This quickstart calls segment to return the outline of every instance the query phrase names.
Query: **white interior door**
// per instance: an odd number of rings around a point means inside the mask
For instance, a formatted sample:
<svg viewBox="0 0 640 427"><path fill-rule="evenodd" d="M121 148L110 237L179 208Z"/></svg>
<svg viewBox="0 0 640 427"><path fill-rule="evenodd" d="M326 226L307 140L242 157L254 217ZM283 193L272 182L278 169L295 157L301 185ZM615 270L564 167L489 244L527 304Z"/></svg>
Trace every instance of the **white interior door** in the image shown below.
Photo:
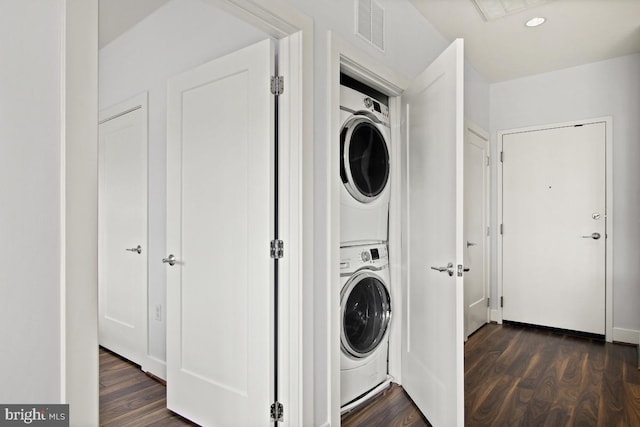
<svg viewBox="0 0 640 427"><path fill-rule="evenodd" d="M487 208L489 177L489 152L488 139L484 132L467 126L465 130L464 171L464 219L465 265L471 270L465 275L464 288L465 312L465 339L489 321L488 290L488 282L487 278L488 268L487 257L488 253Z"/></svg>
<svg viewBox="0 0 640 427"><path fill-rule="evenodd" d="M404 313L402 363L403 386L430 422L437 426L462 426L464 422L463 323L463 273L458 274L458 267L463 267L463 139L464 129L463 106L463 40L456 40L418 78L403 96L403 129L408 167L407 197L408 275L404 298ZM442 268L442 273L431 268Z"/></svg>
<svg viewBox="0 0 640 427"><path fill-rule="evenodd" d="M269 87L274 63L274 49L271 39L259 43L213 61L171 79L168 86L167 251L175 257L175 264L167 266L167 407L199 424L210 426L266 426L270 423L269 410L273 393L273 262L268 249L273 233L273 163L274 100Z"/></svg>
<svg viewBox="0 0 640 427"><path fill-rule="evenodd" d="M605 335L605 279L606 217L605 122L502 135L503 157L503 319L507 320Z"/></svg>
<svg viewBox="0 0 640 427"><path fill-rule="evenodd" d="M99 344L142 366L146 354L147 330L147 136L146 95L101 112L101 122L99 126L99 256Z"/></svg>

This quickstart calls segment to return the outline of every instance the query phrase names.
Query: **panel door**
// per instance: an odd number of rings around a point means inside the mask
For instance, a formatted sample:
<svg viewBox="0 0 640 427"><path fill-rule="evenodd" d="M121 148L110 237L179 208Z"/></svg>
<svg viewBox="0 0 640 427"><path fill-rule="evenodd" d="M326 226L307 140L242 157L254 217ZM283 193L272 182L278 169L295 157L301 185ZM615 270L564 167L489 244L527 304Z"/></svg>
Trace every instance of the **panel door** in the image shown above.
<svg viewBox="0 0 640 427"><path fill-rule="evenodd" d="M503 135L503 146L503 318L507 320L605 335L605 281L606 215L605 122Z"/></svg>
<svg viewBox="0 0 640 427"><path fill-rule="evenodd" d="M167 264L167 404L170 409L199 424L211 426L257 426L270 424L269 410L273 394L273 261L270 257L269 244L273 232L274 104L269 85L274 63L274 47L269 39L193 69L170 80L168 87L167 252L175 257L174 265Z"/></svg>
<svg viewBox="0 0 640 427"><path fill-rule="evenodd" d="M487 258L488 254L487 209L489 157L488 139L468 126L465 131L464 176L465 183L464 194L464 220L465 264L470 270L465 276L464 296L465 302L465 339L474 332L489 321L488 292L488 284L487 275L488 269Z"/></svg>
<svg viewBox="0 0 640 427"><path fill-rule="evenodd" d="M98 256L99 286L99 344L142 366L146 354L147 332L147 154L147 133L146 100L145 96L144 107L133 100L134 110L124 114L130 107L131 101L101 113L105 120L99 126L99 251Z"/></svg>
<svg viewBox="0 0 640 427"><path fill-rule="evenodd" d="M463 267L463 195L464 128L463 105L463 40L457 40L439 56L403 95L403 130L408 164L407 193L408 278L404 296L404 312L402 364L403 387L431 423L438 426L462 426L464 422L464 390L463 353L464 337L463 274L458 274L458 266Z"/></svg>

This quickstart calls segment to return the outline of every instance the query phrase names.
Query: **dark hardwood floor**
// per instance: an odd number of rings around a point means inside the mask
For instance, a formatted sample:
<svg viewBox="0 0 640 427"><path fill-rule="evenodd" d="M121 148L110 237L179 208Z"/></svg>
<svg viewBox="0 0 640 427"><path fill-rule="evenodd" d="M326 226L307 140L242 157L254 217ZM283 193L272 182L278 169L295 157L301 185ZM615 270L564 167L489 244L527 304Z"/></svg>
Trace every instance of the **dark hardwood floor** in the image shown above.
<svg viewBox="0 0 640 427"><path fill-rule="evenodd" d="M576 337L528 327L487 324L471 337L465 346L465 400L466 426L640 426L640 373L636 366L637 355L635 347Z"/></svg>
<svg viewBox="0 0 640 427"><path fill-rule="evenodd" d="M637 368L637 352L635 347L609 343L520 326L487 324L472 336L465 345L465 426L569 426L640 427L640 372ZM378 396L356 412L344 415L342 422L344 427L405 425L416 426L428 425L426 420L416 419L412 414L417 410L406 394L398 387ZM388 412L397 414L392 424L386 417Z"/></svg>
<svg viewBox="0 0 640 427"><path fill-rule="evenodd" d="M195 426L191 422L173 413L166 408L166 389L164 385L148 376L136 365L101 347L99 354L100 372L99 384L100 414L100 426L118 427L131 426L139 427L150 426Z"/></svg>
<svg viewBox="0 0 640 427"><path fill-rule="evenodd" d="M565 426L640 427L640 372L637 368L637 353L635 347L608 343L519 326L488 324L471 336L465 347L465 426ZM166 410L165 387L142 372L138 367L106 350L100 348L100 426L182 426L195 424ZM343 416L342 425L346 427L401 426L421 427L429 425L400 386L394 385L363 406Z"/></svg>

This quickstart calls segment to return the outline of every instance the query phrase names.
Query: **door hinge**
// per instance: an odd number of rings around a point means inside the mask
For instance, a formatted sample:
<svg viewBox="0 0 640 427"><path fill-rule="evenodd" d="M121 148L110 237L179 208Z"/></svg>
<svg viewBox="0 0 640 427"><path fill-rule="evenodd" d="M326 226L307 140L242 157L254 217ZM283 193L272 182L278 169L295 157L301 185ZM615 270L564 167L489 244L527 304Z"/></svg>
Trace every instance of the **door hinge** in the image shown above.
<svg viewBox="0 0 640 427"><path fill-rule="evenodd" d="M270 252L271 258L275 259L279 259L283 258L284 254L284 242L281 240L272 240L271 243L270 248L271 246Z"/></svg>
<svg viewBox="0 0 640 427"><path fill-rule="evenodd" d="M504 305L504 300L502 295L500 298L500 307L502 308Z"/></svg>
<svg viewBox="0 0 640 427"><path fill-rule="evenodd" d="M284 90L284 78L281 76L272 76L271 79L271 92L272 94L277 96L282 94Z"/></svg>
<svg viewBox="0 0 640 427"><path fill-rule="evenodd" d="M500 224L500 234L503 235L503 224Z"/></svg>
<svg viewBox="0 0 640 427"><path fill-rule="evenodd" d="M504 163L504 153L502 150L500 153L500 162L503 163Z"/></svg>
<svg viewBox="0 0 640 427"><path fill-rule="evenodd" d="M487 226L487 231L486 236L489 237L490 237L490 226Z"/></svg>
<svg viewBox="0 0 640 427"><path fill-rule="evenodd" d="M270 413L271 421L274 422L283 422L284 418L284 411L283 404L279 402L275 402L271 405L270 409Z"/></svg>
<svg viewBox="0 0 640 427"><path fill-rule="evenodd" d="M490 166L490 156L486 156L486 166Z"/></svg>

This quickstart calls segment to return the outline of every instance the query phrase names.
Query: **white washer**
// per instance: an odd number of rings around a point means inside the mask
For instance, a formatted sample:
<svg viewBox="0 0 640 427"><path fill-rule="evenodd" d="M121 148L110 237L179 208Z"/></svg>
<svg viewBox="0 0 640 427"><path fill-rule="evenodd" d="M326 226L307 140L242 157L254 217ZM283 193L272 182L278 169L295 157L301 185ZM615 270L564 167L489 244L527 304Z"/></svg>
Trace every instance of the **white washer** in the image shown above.
<svg viewBox="0 0 640 427"><path fill-rule="evenodd" d="M388 241L388 220L390 189L389 181L390 175L390 144L389 111L388 107L372 97L345 86L340 85L340 102L341 119L342 125L340 135L340 173L342 182L341 191L341 246L380 242Z"/></svg>
<svg viewBox="0 0 640 427"><path fill-rule="evenodd" d="M341 248L341 368L341 407L351 403L387 380L388 366L388 334L391 317L391 301L389 283L388 252L385 243L376 245L352 246Z"/></svg>

